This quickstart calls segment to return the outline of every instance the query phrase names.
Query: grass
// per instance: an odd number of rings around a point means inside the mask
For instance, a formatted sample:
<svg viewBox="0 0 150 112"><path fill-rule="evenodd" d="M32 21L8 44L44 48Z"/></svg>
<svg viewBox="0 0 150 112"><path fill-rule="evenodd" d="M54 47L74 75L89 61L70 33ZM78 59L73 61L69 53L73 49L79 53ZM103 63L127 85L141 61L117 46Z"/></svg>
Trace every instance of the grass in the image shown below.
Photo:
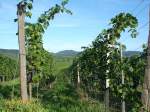
<svg viewBox="0 0 150 112"><path fill-rule="evenodd" d="M54 57L55 64L54 65L54 71L55 69L54 74L59 74L60 71L69 67L69 65L70 67L73 61L73 57Z"/></svg>
<svg viewBox="0 0 150 112"><path fill-rule="evenodd" d="M91 101L81 100L76 89L67 81L67 78L64 78L65 73L63 75L61 71L61 74L59 74L60 77L58 78L56 82L51 89L44 91L46 90L40 90L40 100L34 100L25 104L21 102L18 98L16 100L2 99L0 101L0 111L3 112L105 112L104 105L96 101L95 102ZM4 83L0 86L6 87L8 87L3 89L6 91L7 89L10 93L6 92L3 93L8 94L10 94L12 90L8 89L10 86L11 88L11 84L16 84L18 85L18 83L13 83L16 81L10 81L8 85L7 82ZM19 88L18 89L19 91Z"/></svg>
<svg viewBox="0 0 150 112"><path fill-rule="evenodd" d="M1 100L0 103L0 112L50 112L48 110L44 108L42 104L38 101L34 100L33 101L24 103L20 100Z"/></svg>
<svg viewBox="0 0 150 112"><path fill-rule="evenodd" d="M19 83L19 79L18 78L13 80L2 82L1 81L0 85L7 86L11 86L20 84Z"/></svg>
<svg viewBox="0 0 150 112"><path fill-rule="evenodd" d="M81 99L79 93L76 89L76 88L72 86L67 75L64 71L64 69L67 69L72 63L73 59L72 57L69 57L65 58L55 58L55 66L56 70L55 73L57 77L57 78L54 84L51 89L45 90L39 90L39 100L34 100L25 104L20 101L19 98L20 94L19 83L19 79L17 79L10 81L4 82L0 84L0 92L1 90L0 96L3 96L1 97L0 98L0 112L105 112L104 104L101 103L97 101L92 102L94 101L85 100ZM15 89L14 93L16 97L11 100L12 88L14 84Z"/></svg>
<svg viewBox="0 0 150 112"><path fill-rule="evenodd" d="M75 87L71 85L66 73L61 70L57 75L57 79L53 86L50 90L44 91L40 91L42 95L41 100L42 98L42 103L49 111L50 112L105 112L104 104L100 103L101 102L96 101L82 100L79 95L78 92Z"/></svg>
<svg viewBox="0 0 150 112"><path fill-rule="evenodd" d="M19 97L20 95L20 90L19 79L14 79L14 80L3 82L0 83L0 99L4 99L2 98L6 99L10 99L15 96L14 95L16 96L14 97Z"/></svg>

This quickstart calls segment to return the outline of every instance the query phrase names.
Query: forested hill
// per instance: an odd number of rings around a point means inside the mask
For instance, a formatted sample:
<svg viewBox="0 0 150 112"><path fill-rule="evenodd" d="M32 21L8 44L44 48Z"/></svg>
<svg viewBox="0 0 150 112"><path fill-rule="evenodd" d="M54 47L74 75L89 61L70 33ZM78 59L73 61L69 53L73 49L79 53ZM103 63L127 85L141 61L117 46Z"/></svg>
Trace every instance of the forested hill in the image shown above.
<svg viewBox="0 0 150 112"><path fill-rule="evenodd" d="M129 57L134 55L138 55L142 53L143 52L137 51L125 51L124 53L123 51L123 56Z"/></svg>
<svg viewBox="0 0 150 112"><path fill-rule="evenodd" d="M64 50L56 53L52 53L53 55L59 58L60 57L71 57L76 56L79 52L80 51L68 50ZM0 54L2 54L7 56L13 58L17 57L18 53L18 50L12 49L0 49ZM124 54L122 55L129 57L133 55L136 55L142 53L138 51L126 51L122 53Z"/></svg>
<svg viewBox="0 0 150 112"><path fill-rule="evenodd" d="M16 58L18 55L18 50L14 49L0 49L0 54L4 55L11 58Z"/></svg>
<svg viewBox="0 0 150 112"><path fill-rule="evenodd" d="M78 51L70 50L62 50L64 51L60 51L54 54L57 56L61 56L65 57L72 56L76 56L79 52Z"/></svg>
<svg viewBox="0 0 150 112"><path fill-rule="evenodd" d="M65 50L55 53L51 53L56 57L71 57L76 56L79 52L78 51L70 50ZM18 50L12 49L0 49L0 54L2 54L9 57L13 57L13 58L18 56Z"/></svg>

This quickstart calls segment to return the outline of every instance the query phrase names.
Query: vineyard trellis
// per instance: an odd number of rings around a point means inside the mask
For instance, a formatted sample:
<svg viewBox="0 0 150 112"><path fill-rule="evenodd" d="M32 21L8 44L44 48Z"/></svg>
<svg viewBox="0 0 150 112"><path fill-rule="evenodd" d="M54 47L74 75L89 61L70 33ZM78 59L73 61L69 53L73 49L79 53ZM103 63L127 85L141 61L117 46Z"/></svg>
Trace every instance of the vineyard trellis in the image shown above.
<svg viewBox="0 0 150 112"><path fill-rule="evenodd" d="M91 61L93 60L88 60L90 65L89 67L84 65L84 69L87 69L84 71L82 71L83 73L89 71L88 75L89 74L92 75L96 74L93 72L97 71L94 69L101 70L101 66L99 69L99 67L97 69L97 65L99 66L99 64L100 63L96 64L96 62L103 62L101 64L105 66L105 70L103 67L104 70L102 70L102 74L104 74L103 78L106 80L109 79L110 81L111 86L110 87L117 97L121 99L124 102L126 99L127 94L130 94L124 89L129 89L128 85L124 84L124 80L121 85L117 85L121 82L116 82L120 76L119 75L118 71L119 72L123 73L122 70L125 69L124 62L121 58L121 62L120 59L119 52L121 52L119 49L120 43L116 42L120 37L120 33L126 29L126 28L130 28L129 31L130 32L132 37L136 37L137 31L136 32L137 22L138 24L137 19L130 14L120 13L120 14L115 17L116 18L111 19L112 28L103 31L92 44L92 46L90 47L85 48L84 52L80 55L78 64L81 65L81 70L83 70L82 66L83 62L82 61L84 60L86 64L87 63L85 59L82 58L88 57L86 55L92 56L93 54L93 59L95 56L99 58L99 55L110 53L106 57L106 55L102 58L93 62ZM27 47L28 49L28 54L30 50L30 49L36 51L35 54L30 53L27 57L29 61L27 62L33 61L30 63L35 63L36 66L29 64L29 65L28 69L32 68L29 72L34 70L34 72L35 73L30 75L30 82L32 79L33 75L37 74L34 78L36 80L41 77L41 71L42 71L40 67L42 62L41 59L33 60L34 54L36 58L36 52L38 52L37 56L39 56L43 49L41 42L42 42L42 33L44 33L44 28L46 29L47 28L49 24L49 20L54 18L55 13L63 12L63 10L67 12L68 14L71 11L64 9L64 5L68 2L66 1L61 4L62 5L62 9L61 10L61 6L57 5L44 13L41 16L38 20L38 23L36 24L27 23L26 31L26 35L28 43L26 45L31 47ZM136 103L132 106L136 106L135 108L139 109L140 108L140 104ZM33 36L31 36L34 31L39 32L39 35ZM85 78L81 76L79 78L79 73L78 74L78 86L80 85L79 82L80 78ZM27 16L31 17L32 14L28 12ZM32 8L31 4L27 7L32 10ZM106 46L109 44L115 46L115 47ZM88 81L87 79L83 79L81 82L83 83L82 81ZM37 44L37 48L35 47L33 43ZM79 71L79 67L77 64L77 70ZM103 86L102 88L103 90L107 87ZM41 38L36 40L36 39L37 36ZM39 60L41 63L36 64ZM104 81L102 85L106 85ZM125 109L125 105L123 102L123 106ZM115 70L111 68L116 67ZM109 60L109 64L106 64L108 61ZM115 74L118 74L116 78ZM96 51L97 54L93 53ZM108 34L109 36L111 38L108 38ZM34 37L34 42L32 40ZM117 65L119 63L120 67ZM90 64L90 63L94 63L95 64ZM136 94L137 90L135 90ZM48 12L51 11L53 12Z"/></svg>
<svg viewBox="0 0 150 112"><path fill-rule="evenodd" d="M89 91L91 87L97 91L99 90L103 91L106 90L106 79L110 79L110 87L111 95L113 95L117 99L121 101L125 101L127 106L126 111L139 111L139 108L140 110L142 105L141 102L141 98L140 96L142 92L139 88L140 88L143 82L145 62L145 57L140 59L140 58L136 56L128 57L123 57L121 60L120 51L120 44L118 41L121 35L120 35L123 30L124 32L127 27L130 33L131 31L131 37L135 38L137 33L137 30L136 30L138 23L137 19L130 14L126 13L120 13L120 14L113 18L110 23L112 27L105 30L100 34L98 36L95 41L93 41L91 46L89 47L84 47L84 51L80 53L78 57L74 62L71 68L71 71L73 71L72 77L72 81L77 84L77 75L76 68L78 63L80 63L80 71L81 85L80 87L84 89L89 95L90 93ZM124 72L125 77L124 79L125 83L122 82L122 69ZM108 44L113 45L113 47L109 46L108 45ZM140 56L145 56L145 53ZM138 60L139 61L135 62L134 61L138 59ZM107 38L109 34L110 38ZM123 45L123 48L125 48L125 45ZM97 80L94 81L93 78ZM109 59L109 63L107 63L108 61ZM109 72L105 73L109 70ZM89 85L88 87L86 86ZM121 109L121 104L120 107Z"/></svg>
<svg viewBox="0 0 150 112"><path fill-rule="evenodd" d="M75 87L81 99L81 101L90 100L93 102L99 101L100 102L105 100L106 105L105 106L106 111L121 111L122 106L122 112L138 112L142 107L149 111L149 97L148 99L149 93L149 72L146 72L145 79L144 78L144 73L145 65L147 64L146 71L149 71L149 52L150 46L148 42L148 50L146 46L140 55L137 55L129 57L123 57L122 51L126 47L117 41L121 38L121 33L127 29L133 39L137 36L137 31L138 21L135 17L128 13L121 13L111 19L110 24L110 28L103 30L92 43L89 47L84 47L84 49L74 60L73 65L68 69L60 71L63 72L69 72L70 76L72 82L68 83ZM20 67L24 67L24 69L20 76L22 78L21 83L24 87L21 88L22 92L22 100L27 101L28 99L26 79L29 86L29 92L30 100L32 97L32 83L35 83L37 87L36 89L37 99L39 98L39 87L47 87L52 88L51 83L55 81L56 77L53 73L53 58L51 54L43 48L43 35L49 25L51 20L53 20L56 14L65 12L71 14L72 14L70 10L66 9L65 6L68 2L68 0L63 0L60 5L56 4L55 6L51 8L46 11L38 18L37 23L31 23L27 22L24 24L25 15L31 18L33 14L30 12L32 8L32 4L33 0L24 0L18 4L18 19L14 20L19 22L19 30L18 34L24 41L20 41L20 62ZM145 80L144 87L145 91L147 92L146 95L143 95L143 102L141 102L141 95L143 91L142 85ZM25 68L27 59L27 79L26 76L26 68ZM8 60L13 64L16 64L12 60ZM4 67L0 67L1 71L3 71ZM146 61L146 54L147 55L148 64ZM7 72L9 75L11 71L8 70ZM104 100L107 91L108 95ZM69 101L70 99L65 98ZM109 85L106 83L109 82ZM15 78L13 75L13 79ZM149 38L150 41L150 35Z"/></svg>
<svg viewBox="0 0 150 112"><path fill-rule="evenodd" d="M56 4L56 5L43 13L38 19L37 23L32 23L26 22L24 28L24 19L25 15L31 18L32 15L31 10L33 8L32 4L33 0L22 0L18 5L18 19L15 19L15 23L17 20L19 23L19 32L16 34L19 34L20 52L20 72L21 86L21 90L22 100L24 101L28 99L26 82L26 59L24 58L27 58L27 74L29 86L30 100L32 96L32 86L31 84L34 80L34 82L39 83L40 79L42 79L43 75L44 72L42 72L44 62L45 63L47 63L45 59L45 58L50 55L44 50L42 40L42 36L49 25L50 20L53 20L55 15L61 12L61 13L65 12L71 14L72 14L70 10L66 9L65 6L68 2L68 0L63 0L61 4L61 5ZM27 55L26 57L25 49L26 47ZM48 76L44 76L48 78L51 78ZM51 71L50 69L49 73ZM44 75L48 75L46 74L44 74ZM25 30L25 34L24 32Z"/></svg>

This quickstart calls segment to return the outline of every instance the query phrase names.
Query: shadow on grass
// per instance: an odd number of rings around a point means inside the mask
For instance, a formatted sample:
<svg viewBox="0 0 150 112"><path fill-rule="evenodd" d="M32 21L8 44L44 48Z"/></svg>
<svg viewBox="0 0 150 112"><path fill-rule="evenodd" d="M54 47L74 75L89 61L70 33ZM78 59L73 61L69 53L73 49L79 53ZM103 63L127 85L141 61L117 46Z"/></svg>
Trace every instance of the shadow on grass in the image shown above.
<svg viewBox="0 0 150 112"><path fill-rule="evenodd" d="M46 104L50 104L54 106L55 107L57 107L54 109L62 108L60 107L65 107L67 108L72 106L76 106L78 105L78 101L79 97L77 93L75 88L68 84L62 89L63 88L57 89L54 90L54 89L46 91L43 92L42 103L48 105Z"/></svg>
<svg viewBox="0 0 150 112"><path fill-rule="evenodd" d="M20 96L19 85L19 84L14 85L14 89L13 90L13 85L8 85L0 84L0 99L4 98L5 99L11 99L12 98L12 94L16 95L15 96L15 97L19 97Z"/></svg>

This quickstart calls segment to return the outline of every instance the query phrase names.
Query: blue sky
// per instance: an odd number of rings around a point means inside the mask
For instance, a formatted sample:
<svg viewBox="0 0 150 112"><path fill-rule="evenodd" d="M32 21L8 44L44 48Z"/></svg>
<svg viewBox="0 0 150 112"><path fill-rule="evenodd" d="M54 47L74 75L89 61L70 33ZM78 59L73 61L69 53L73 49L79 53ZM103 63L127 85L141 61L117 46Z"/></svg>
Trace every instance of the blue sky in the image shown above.
<svg viewBox="0 0 150 112"><path fill-rule="evenodd" d="M70 49L79 51L81 50L81 46L88 46L102 30L102 29L110 27L108 25L110 19L116 15L121 12L129 12L131 13L138 18L139 22L139 26L138 30L139 34L137 38L135 39L131 39L130 35L126 33L123 33L121 38L120 41L124 43L127 47L127 50L141 50L141 48L142 44L147 42L148 32L148 25L143 25L148 22L148 5L150 2L150 0L70 0L69 4L67 6L73 13L73 15L61 14L57 15L53 21L51 22L49 27L43 37L44 43L44 48L49 51L54 52L56 52L62 50L70 50ZM0 48L11 49L18 49L18 39L16 35L15 35L17 31L17 23L14 23L13 20L16 16L16 4L20 1L18 0L0 0ZM60 3L62 1L60 0L34 0L34 4L33 15L32 21L35 22L40 14L44 11L48 9L56 3Z"/></svg>

